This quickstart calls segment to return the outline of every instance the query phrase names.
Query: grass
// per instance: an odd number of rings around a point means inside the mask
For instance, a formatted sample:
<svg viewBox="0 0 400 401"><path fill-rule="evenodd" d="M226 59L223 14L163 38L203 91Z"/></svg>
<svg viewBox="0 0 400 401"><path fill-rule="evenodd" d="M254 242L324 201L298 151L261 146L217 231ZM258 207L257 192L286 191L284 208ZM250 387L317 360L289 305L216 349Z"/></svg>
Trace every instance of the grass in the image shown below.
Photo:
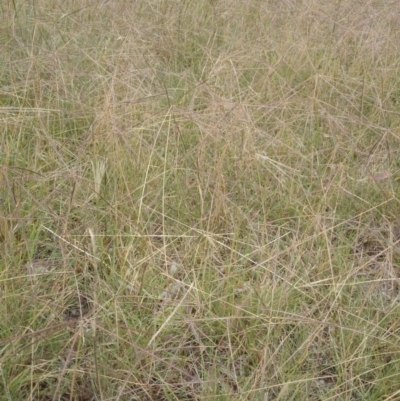
<svg viewBox="0 0 400 401"><path fill-rule="evenodd" d="M0 114L0 243L0 400L15 400L161 400L397 400L400 395L399 279L400 275L399 163L400 92L398 34L400 5L377 1L208 1L192 2L151 0L94 2L79 0L64 3L14 0L1 5Z"/></svg>

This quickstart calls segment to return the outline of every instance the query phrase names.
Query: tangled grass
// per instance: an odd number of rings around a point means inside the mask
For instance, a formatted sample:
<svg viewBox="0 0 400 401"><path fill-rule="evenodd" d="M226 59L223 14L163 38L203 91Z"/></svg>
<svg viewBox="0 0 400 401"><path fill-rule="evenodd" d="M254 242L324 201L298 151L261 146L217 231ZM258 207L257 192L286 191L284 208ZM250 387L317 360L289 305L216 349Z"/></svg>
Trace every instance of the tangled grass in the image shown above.
<svg viewBox="0 0 400 401"><path fill-rule="evenodd" d="M400 3L368 0L203 1L151 0L97 2L82 0L60 2L13 0L1 4L0 113L0 251L0 393L4 400L87 401L104 400L395 400L400 398L399 217Z"/></svg>

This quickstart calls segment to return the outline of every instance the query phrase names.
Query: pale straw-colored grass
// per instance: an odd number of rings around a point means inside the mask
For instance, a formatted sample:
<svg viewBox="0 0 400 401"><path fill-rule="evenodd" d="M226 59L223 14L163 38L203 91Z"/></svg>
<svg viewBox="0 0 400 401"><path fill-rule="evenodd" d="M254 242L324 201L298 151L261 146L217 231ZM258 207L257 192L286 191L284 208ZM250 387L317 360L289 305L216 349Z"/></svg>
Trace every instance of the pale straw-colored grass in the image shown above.
<svg viewBox="0 0 400 401"><path fill-rule="evenodd" d="M399 310L399 129L400 81L398 76L400 3L379 1L204 1L192 2L151 0L94 2L81 0L60 2L14 0L2 6L0 78L0 208L0 392L5 400L395 400L399 398L400 365Z"/></svg>

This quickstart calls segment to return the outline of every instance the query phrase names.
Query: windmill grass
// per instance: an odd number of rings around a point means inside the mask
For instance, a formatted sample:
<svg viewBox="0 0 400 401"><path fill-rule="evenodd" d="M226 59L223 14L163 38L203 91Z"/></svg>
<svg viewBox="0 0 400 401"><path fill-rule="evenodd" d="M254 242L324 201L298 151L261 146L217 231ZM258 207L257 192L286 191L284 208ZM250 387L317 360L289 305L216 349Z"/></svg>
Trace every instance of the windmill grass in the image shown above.
<svg viewBox="0 0 400 401"><path fill-rule="evenodd" d="M1 170L0 205L0 392L5 400L396 400L399 396L400 367L399 306L399 128L400 124L399 31L400 4L380 1L206 1L192 2L151 0L95 2L80 0L65 2L17 1L2 3L0 77Z"/></svg>

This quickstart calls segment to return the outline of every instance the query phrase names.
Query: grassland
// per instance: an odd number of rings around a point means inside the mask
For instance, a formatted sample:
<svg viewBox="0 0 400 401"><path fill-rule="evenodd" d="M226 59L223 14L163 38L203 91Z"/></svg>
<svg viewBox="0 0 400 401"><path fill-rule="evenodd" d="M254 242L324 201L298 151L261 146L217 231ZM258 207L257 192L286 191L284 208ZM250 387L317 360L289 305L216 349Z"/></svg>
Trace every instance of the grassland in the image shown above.
<svg viewBox="0 0 400 401"><path fill-rule="evenodd" d="M0 4L0 148L0 400L62 401L223 400L279 401L294 400L400 400L400 146L400 2L322 0L228 0L44 1L3 0Z"/></svg>

